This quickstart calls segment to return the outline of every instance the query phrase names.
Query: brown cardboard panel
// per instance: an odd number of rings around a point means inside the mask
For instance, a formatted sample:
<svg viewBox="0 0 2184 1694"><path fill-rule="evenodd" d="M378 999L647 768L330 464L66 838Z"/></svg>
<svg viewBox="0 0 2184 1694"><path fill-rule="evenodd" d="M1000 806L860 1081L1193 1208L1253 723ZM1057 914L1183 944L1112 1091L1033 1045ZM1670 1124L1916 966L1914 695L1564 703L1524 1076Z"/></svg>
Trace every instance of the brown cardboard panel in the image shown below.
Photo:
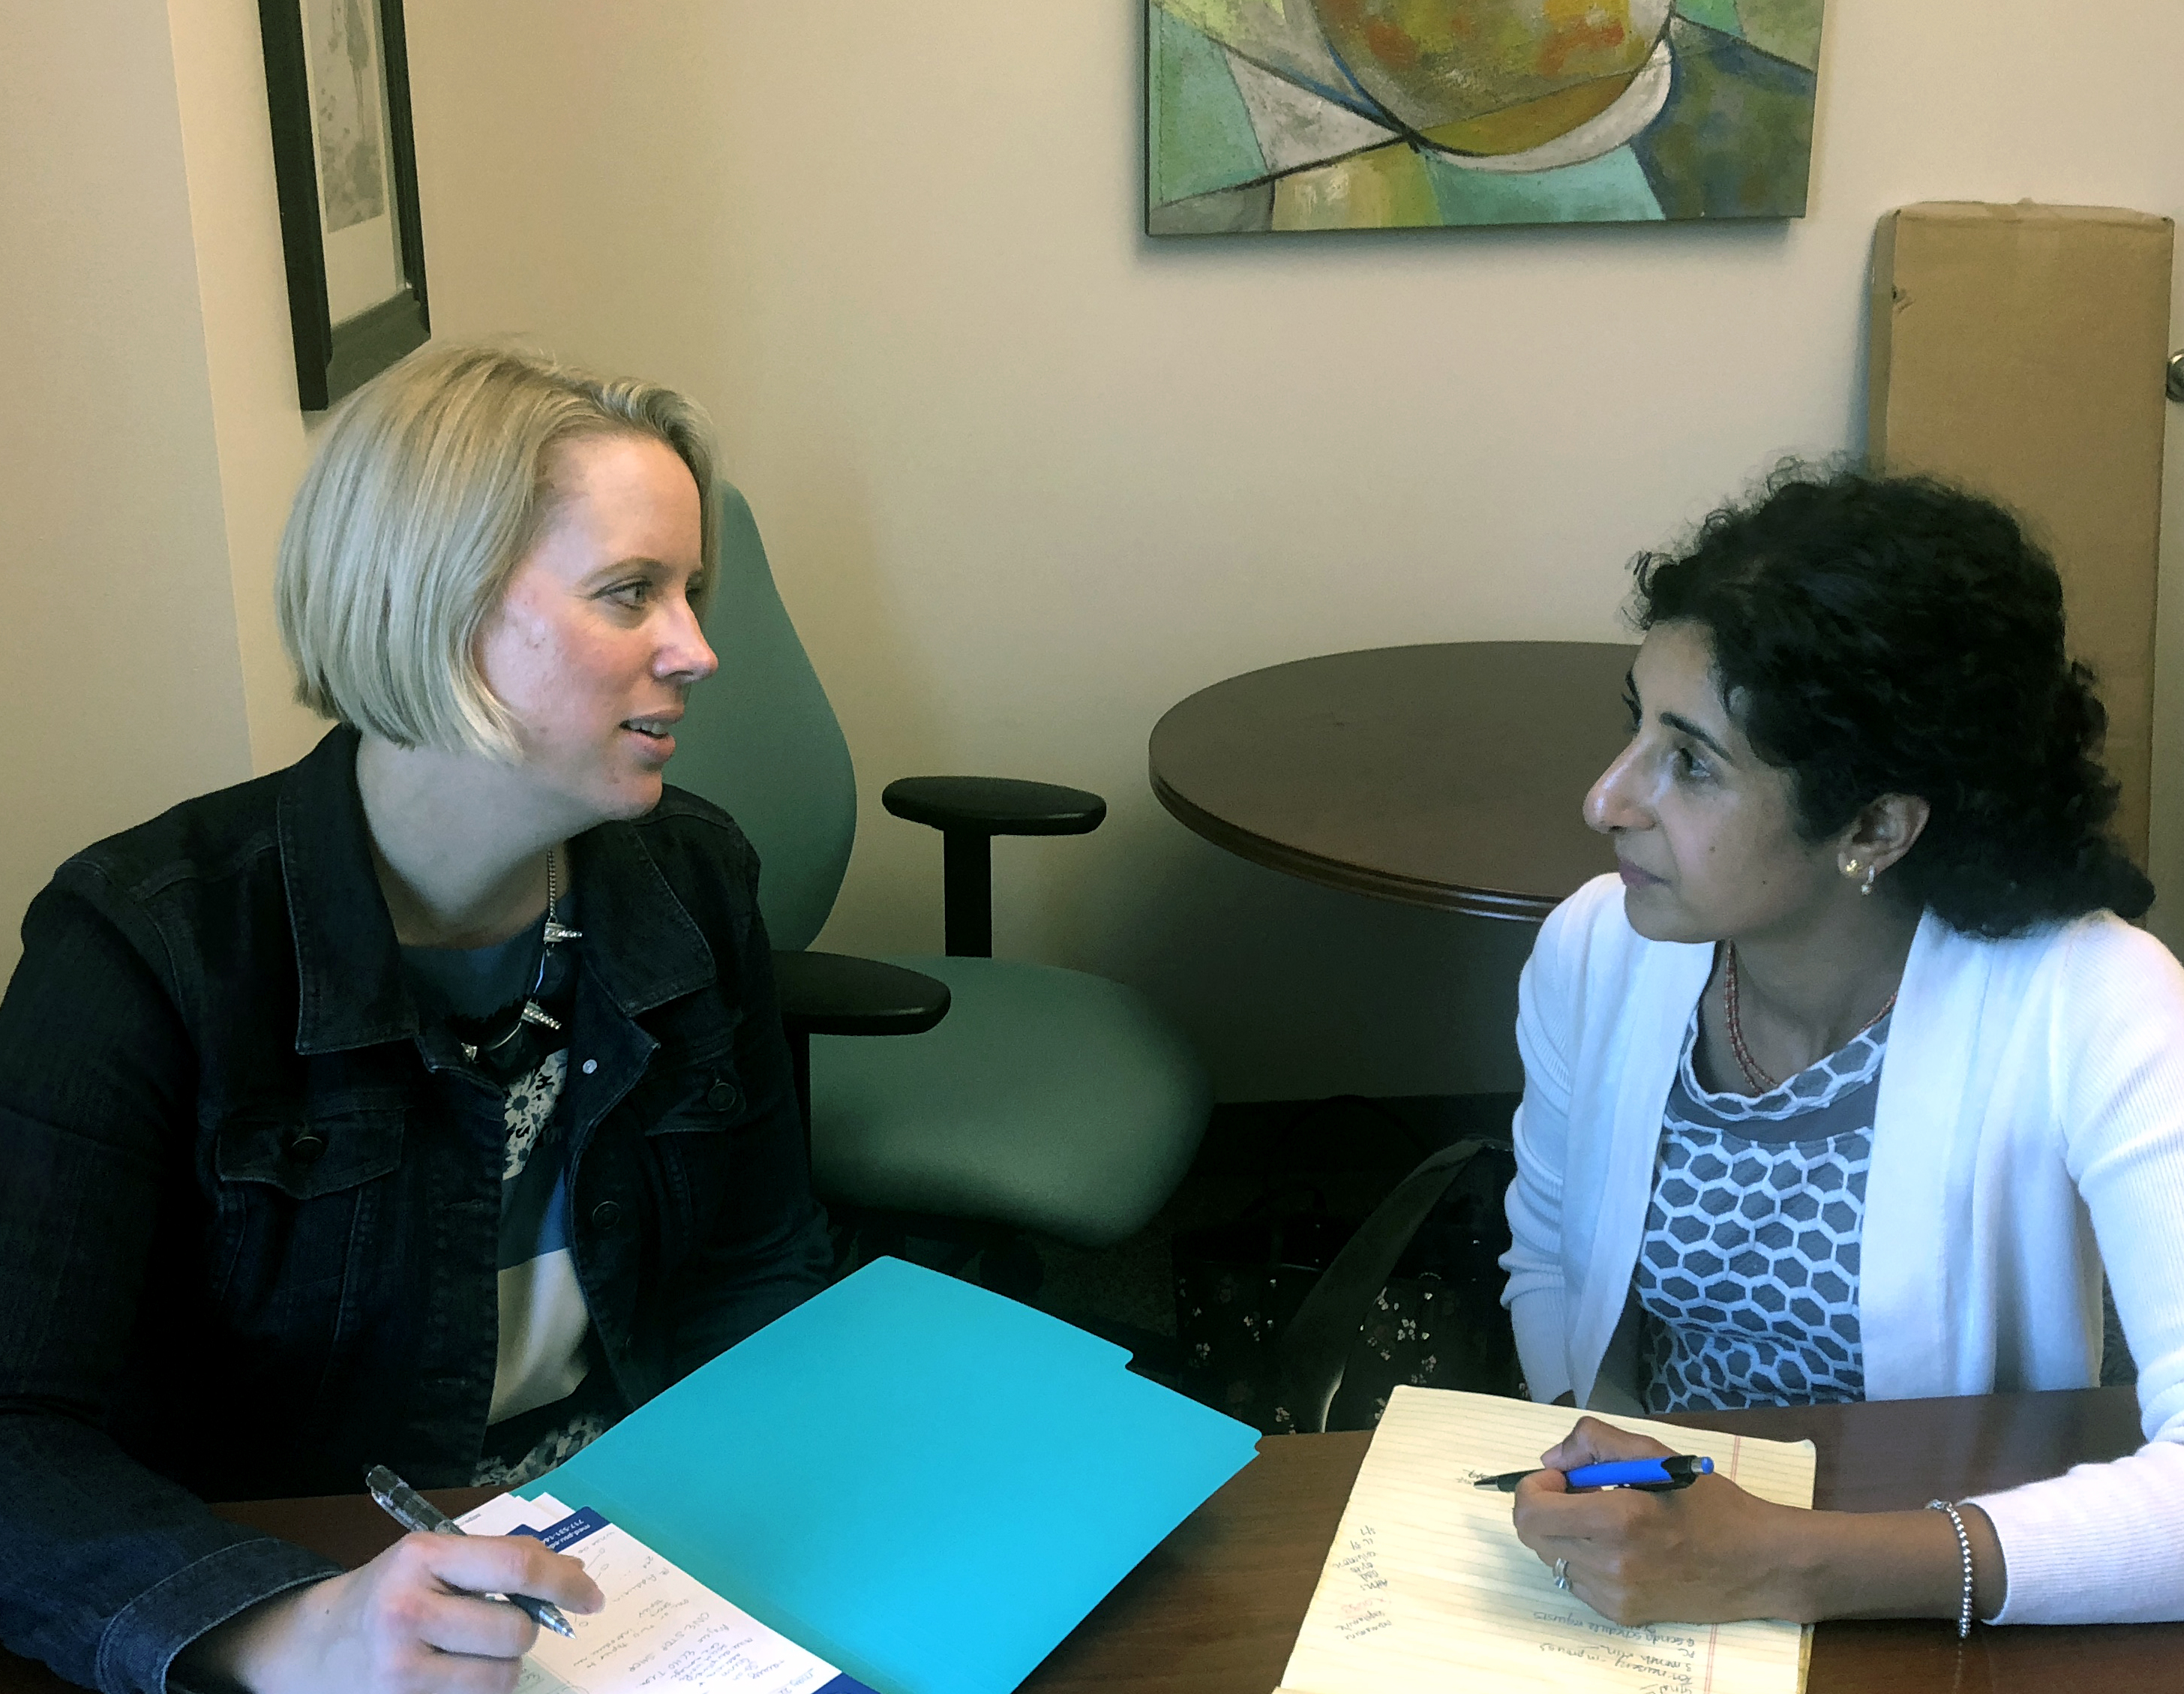
<svg viewBox="0 0 2184 1694"><path fill-rule="evenodd" d="M1904 207L1881 220L1874 258L1869 401L1869 457L1881 470L1935 474L1994 498L2015 512L2054 556L2064 579L2072 653L2094 667L2109 720L2106 761L2124 789L2115 828L2120 839L2143 863L2148 821L2154 622L2173 228L2169 219L2110 208L1934 203Z"/></svg>

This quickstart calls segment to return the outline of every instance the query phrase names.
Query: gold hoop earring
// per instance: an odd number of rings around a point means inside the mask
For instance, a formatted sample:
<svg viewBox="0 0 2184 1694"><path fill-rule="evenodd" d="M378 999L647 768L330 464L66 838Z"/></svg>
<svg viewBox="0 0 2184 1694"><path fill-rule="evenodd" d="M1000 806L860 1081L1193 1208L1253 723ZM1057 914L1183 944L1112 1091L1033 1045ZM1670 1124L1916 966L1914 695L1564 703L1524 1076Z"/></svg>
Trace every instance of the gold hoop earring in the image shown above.
<svg viewBox="0 0 2184 1694"><path fill-rule="evenodd" d="M1845 861L1841 867L1841 873L1846 879L1853 879L1857 877L1861 869L1860 860L1853 857Z"/></svg>

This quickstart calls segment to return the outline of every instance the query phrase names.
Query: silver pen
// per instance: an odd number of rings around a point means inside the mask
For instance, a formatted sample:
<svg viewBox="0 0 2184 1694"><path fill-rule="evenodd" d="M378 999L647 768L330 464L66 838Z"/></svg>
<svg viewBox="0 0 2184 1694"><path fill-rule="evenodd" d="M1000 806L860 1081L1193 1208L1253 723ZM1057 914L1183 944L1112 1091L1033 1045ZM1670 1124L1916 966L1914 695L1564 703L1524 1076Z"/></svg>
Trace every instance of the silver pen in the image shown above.
<svg viewBox="0 0 2184 1694"><path fill-rule="evenodd" d="M385 1466L375 1466L366 1473L366 1486L376 1503L406 1530L463 1536L466 1532ZM541 1626L572 1640L575 1633L565 1616L554 1603L528 1596L510 1595L504 1596Z"/></svg>

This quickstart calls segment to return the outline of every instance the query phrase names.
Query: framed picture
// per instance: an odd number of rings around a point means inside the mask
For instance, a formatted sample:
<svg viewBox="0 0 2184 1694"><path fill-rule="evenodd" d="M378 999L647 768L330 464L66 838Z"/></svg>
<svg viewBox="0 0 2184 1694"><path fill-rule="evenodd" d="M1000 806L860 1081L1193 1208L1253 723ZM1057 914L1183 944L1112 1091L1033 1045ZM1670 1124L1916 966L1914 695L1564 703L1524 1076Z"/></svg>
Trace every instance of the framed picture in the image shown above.
<svg viewBox="0 0 2184 1694"><path fill-rule="evenodd" d="M300 400L304 411L323 410L429 338L429 317L401 0L259 0L272 141Z"/></svg>
<svg viewBox="0 0 2184 1694"><path fill-rule="evenodd" d="M1806 210L1825 0L1146 0L1146 231L1155 236L1519 224L1798 217Z"/></svg>

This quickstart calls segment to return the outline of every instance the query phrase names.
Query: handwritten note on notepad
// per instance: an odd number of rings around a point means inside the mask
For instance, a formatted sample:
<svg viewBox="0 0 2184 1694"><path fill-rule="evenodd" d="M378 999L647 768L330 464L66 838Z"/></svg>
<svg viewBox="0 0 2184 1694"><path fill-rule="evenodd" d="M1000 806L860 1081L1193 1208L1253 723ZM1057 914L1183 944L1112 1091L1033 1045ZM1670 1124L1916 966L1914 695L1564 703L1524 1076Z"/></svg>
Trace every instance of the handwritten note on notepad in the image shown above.
<svg viewBox="0 0 2184 1694"><path fill-rule="evenodd" d="M573 1641L543 1631L522 1664L515 1694L873 1694L871 1690L757 1621L588 1508L573 1512L548 1495L532 1501L503 1495L460 1520L470 1534L535 1534L551 1549L579 1557L606 1599L600 1613L572 1616Z"/></svg>
<svg viewBox="0 0 2184 1694"><path fill-rule="evenodd" d="M1353 1490L1278 1694L1444 1694L1446 1689L1627 1691L1627 1694L1797 1694L1810 1631L1793 1624L1763 1620L1714 1625L1617 1626L1552 1583L1552 1573L1515 1538L1510 1495L1473 1486L1477 1479L1537 1465L1539 1455L1568 1433L1576 1413L1509 1399L1403 1386L1395 1389ZM1603 1420L1714 1459L1717 1469L1756 1496L1780 1504L1810 1506L1816 1461L1812 1444L1759 1441L1618 1417Z"/></svg>

